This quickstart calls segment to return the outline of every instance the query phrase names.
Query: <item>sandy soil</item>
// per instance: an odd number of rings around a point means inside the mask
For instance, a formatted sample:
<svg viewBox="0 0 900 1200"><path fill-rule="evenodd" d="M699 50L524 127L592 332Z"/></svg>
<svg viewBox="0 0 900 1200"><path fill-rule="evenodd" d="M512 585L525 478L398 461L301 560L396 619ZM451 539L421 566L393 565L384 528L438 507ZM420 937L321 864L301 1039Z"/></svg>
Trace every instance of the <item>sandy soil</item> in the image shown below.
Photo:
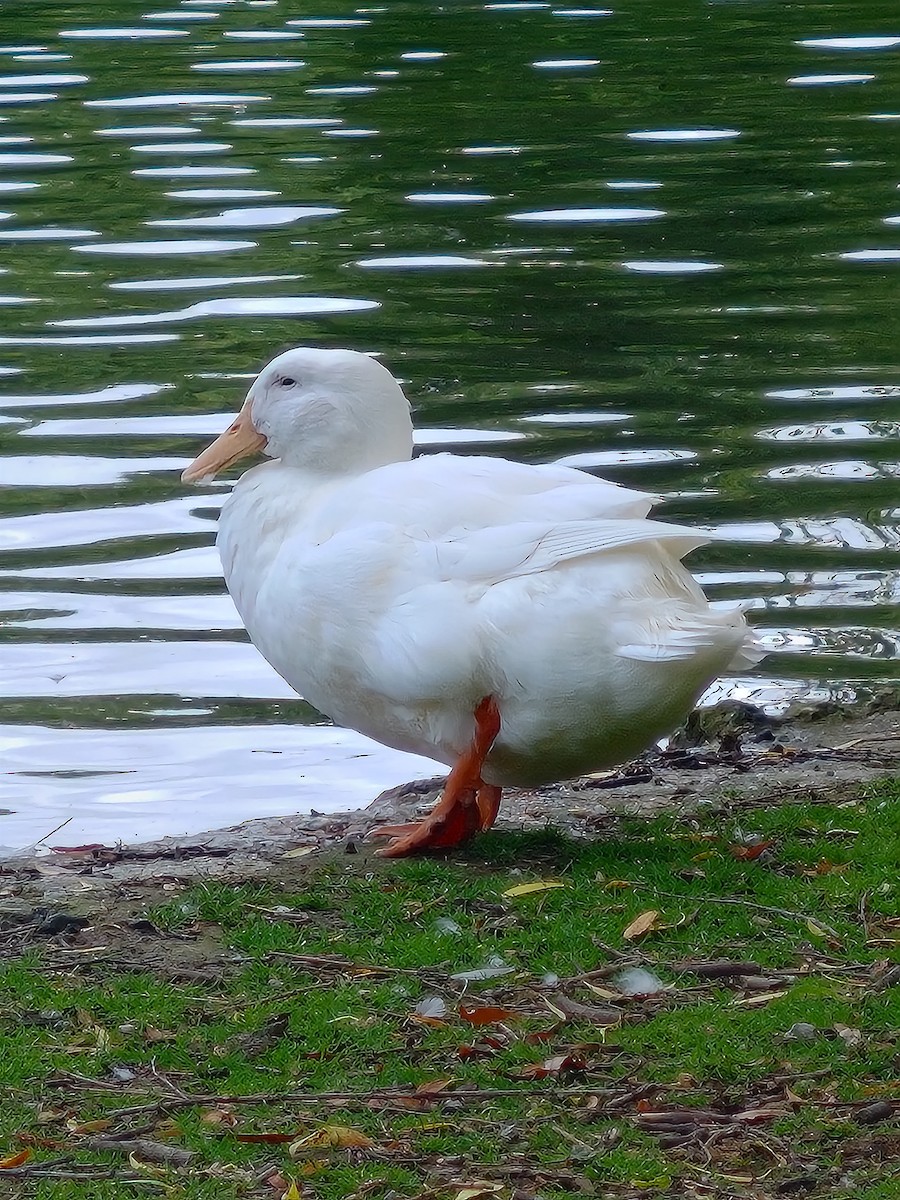
<svg viewBox="0 0 900 1200"><path fill-rule="evenodd" d="M792 799L840 801L875 780L900 773L900 698L893 692L861 708L822 707L800 710L777 722L739 704L696 713L665 749L650 752L623 768L540 789L505 792L498 830L554 827L574 837L603 837L624 814L649 815L664 811L687 815L704 805L727 813ZM51 853L0 862L0 912L24 903L63 904L68 911L98 910L130 898L138 912L153 894L159 898L205 879L290 881L324 855L373 854L376 844L367 837L378 824L411 819L426 812L438 794L441 780L417 781L382 794L366 809L352 812L257 819L199 836L170 838L144 844L84 847L77 853Z"/></svg>

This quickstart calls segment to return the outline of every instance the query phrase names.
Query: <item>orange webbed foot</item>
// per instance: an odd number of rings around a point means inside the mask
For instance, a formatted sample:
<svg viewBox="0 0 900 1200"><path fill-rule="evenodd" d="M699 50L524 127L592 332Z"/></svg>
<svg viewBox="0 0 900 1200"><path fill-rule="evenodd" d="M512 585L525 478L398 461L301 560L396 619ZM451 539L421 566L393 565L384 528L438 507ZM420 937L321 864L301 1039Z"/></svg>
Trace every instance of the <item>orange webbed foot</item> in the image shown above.
<svg viewBox="0 0 900 1200"><path fill-rule="evenodd" d="M481 777L482 766L500 730L500 713L493 696L486 696L475 709L475 732L469 748L462 754L449 775L441 797L434 809L422 822L380 827L372 831L372 836L393 838L390 844L377 852L382 857L398 857L448 848L457 845L471 837L474 833L491 827L499 809L501 789L484 783Z"/></svg>

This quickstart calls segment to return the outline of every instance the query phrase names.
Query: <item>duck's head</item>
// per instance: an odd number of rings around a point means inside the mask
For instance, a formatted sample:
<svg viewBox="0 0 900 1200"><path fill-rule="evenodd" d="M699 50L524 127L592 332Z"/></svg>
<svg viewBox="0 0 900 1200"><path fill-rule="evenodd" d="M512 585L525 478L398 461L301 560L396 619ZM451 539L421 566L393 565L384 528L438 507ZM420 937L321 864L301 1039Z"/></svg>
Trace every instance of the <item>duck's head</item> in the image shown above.
<svg viewBox="0 0 900 1200"><path fill-rule="evenodd" d="M181 475L185 483L211 477L239 459L259 453L317 473L333 474L358 473L392 462L408 459L412 451L412 428L409 405L399 385L387 369L367 354L346 350L295 348L275 357L257 376L234 423L198 456Z"/></svg>

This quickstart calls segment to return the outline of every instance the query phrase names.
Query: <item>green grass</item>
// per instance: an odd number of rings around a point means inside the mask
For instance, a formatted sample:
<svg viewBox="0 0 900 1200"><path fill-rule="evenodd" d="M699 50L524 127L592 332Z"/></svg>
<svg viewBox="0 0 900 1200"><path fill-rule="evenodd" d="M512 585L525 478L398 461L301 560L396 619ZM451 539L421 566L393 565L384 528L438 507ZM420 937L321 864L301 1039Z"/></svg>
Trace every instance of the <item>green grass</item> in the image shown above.
<svg viewBox="0 0 900 1200"><path fill-rule="evenodd" d="M622 822L614 838L577 844L554 835L489 834L452 858L387 864L361 855L304 868L286 861L282 881L263 888L211 885L180 894L150 914L173 938L155 942L158 968L200 936L213 972L209 981L168 981L163 970L116 965L135 956L109 920L82 934L74 947L32 944L0 968L0 1158L28 1147L32 1175L0 1176L0 1194L48 1199L153 1194L196 1199L283 1195L274 1172L313 1198L449 1196L476 1179L544 1198L584 1190L617 1197L814 1195L879 1200L900 1195L887 1155L898 1139L897 1114L874 1125L855 1122L861 1104L895 1096L900 989L883 985L883 960L897 959L900 787L888 783L840 806L774 803L729 817ZM196 1152L189 1166L156 1166L90 1146L80 1126L129 1105L153 1105L166 1087L191 1096L271 1096L260 1104L210 1100L115 1117L103 1136L125 1132ZM291 1158L287 1144L240 1140L258 1134L312 1135L328 1124L350 1127L372 1139L370 1148L318 1150ZM668 989L650 998L621 998L614 978L596 977L593 990L572 978L617 963L617 954L655 973ZM761 972L800 971L749 989L679 970L684 960L754 960ZM370 1103L371 1093L450 1080L437 1101ZM616 1025L554 1015L558 995L622 1015ZM498 1025L473 1026L458 1014L458 1004L501 1006L517 1015ZM106 1177L82 1181L42 1178L40 1164L63 1158ZM448 976L484 965L494 955L515 970L465 987ZM531 1065L565 1054L582 1061L569 1074L525 1079ZM653 908L661 926L636 943L622 937L631 920ZM447 1013L437 1024L415 1020L417 1001L441 996ZM660 1137L644 1128L659 1111L680 1110L682 1125ZM514 898L502 894L516 884L553 879L565 886ZM772 849L757 859L737 858L741 845L772 838ZM305 1104L284 1096L353 1093L357 1099ZM718 1112L718 1124L686 1127L690 1109ZM814 1036L799 1041L785 1036L800 1021L816 1027ZM737 1116L730 1131L724 1115L770 1110L759 1123ZM108 950L73 954L73 948L103 944ZM511 1095L459 1096L474 1089ZM113 1092L90 1086L120 1080Z"/></svg>

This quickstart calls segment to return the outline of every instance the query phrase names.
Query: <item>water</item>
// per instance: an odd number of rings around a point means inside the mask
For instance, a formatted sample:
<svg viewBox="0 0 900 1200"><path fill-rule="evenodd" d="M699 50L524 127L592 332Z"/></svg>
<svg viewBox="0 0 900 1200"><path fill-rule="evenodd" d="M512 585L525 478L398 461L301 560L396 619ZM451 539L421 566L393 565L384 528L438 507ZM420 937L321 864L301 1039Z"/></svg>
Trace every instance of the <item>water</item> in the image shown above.
<svg viewBox="0 0 900 1200"><path fill-rule="evenodd" d="M0 603L3 772L0 845L27 844L72 814L61 842L202 830L250 815L361 804L379 790L430 768L331 727L288 691L247 643L220 580L211 538L223 486L198 492L179 483L179 470L229 421L258 365L290 344L344 345L382 353L415 401L423 445L569 462L665 496L664 517L724 529L735 541L695 556L696 571L717 597L750 598L773 655L753 674L719 688L775 707L795 697L852 697L900 674L896 603L900 590L900 366L898 362L900 26L895 4L618 1L616 9L543 3L291 4L273 0L87 5L29 2L0 13Z"/></svg>

